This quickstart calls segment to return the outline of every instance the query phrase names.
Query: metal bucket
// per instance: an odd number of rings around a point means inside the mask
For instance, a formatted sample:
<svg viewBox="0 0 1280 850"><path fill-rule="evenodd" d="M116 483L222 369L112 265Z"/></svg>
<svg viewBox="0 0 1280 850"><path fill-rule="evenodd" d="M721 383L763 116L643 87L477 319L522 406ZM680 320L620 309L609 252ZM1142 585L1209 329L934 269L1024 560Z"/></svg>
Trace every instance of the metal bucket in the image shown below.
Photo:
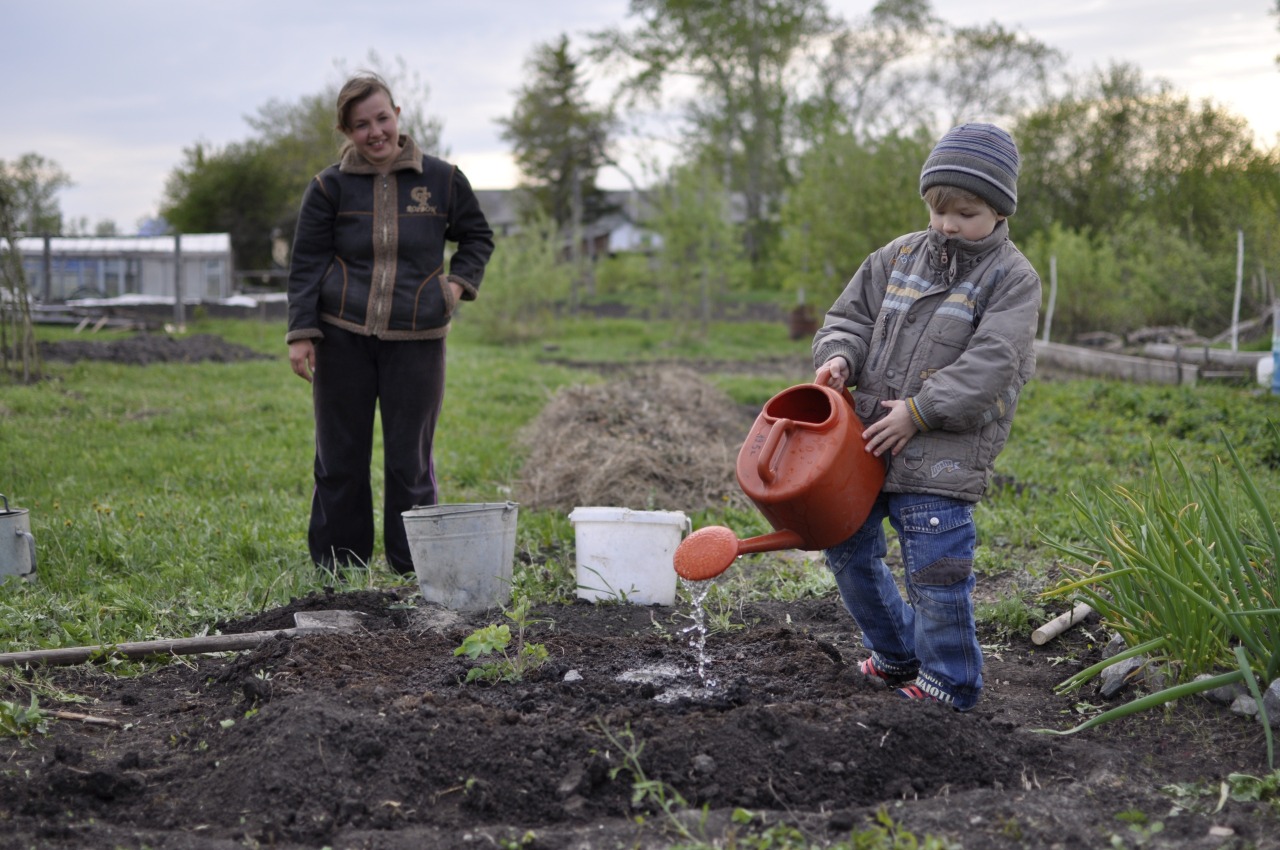
<svg viewBox="0 0 1280 850"><path fill-rule="evenodd" d="M29 513L26 509L10 508L6 496L0 494L0 542L0 582L6 581L11 575L29 579L34 577L37 567L37 560L35 539L30 530Z"/></svg>
<svg viewBox="0 0 1280 850"><path fill-rule="evenodd" d="M518 506L515 502L446 504L414 508L402 514L415 571L423 599L457 610L494 608L510 602L512 573L515 550Z"/></svg>

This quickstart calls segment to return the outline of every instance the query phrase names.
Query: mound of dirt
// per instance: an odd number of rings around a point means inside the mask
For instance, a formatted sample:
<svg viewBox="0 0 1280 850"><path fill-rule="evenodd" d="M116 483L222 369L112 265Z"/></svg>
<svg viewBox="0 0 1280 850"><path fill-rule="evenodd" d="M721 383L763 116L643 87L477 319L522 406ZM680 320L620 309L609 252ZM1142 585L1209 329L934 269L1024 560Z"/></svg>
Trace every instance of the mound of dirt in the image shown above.
<svg viewBox="0 0 1280 850"><path fill-rule="evenodd" d="M272 358L251 348L230 342L215 334L196 334L181 337L164 334L141 333L131 337L108 341L86 340L68 340L38 343L39 355L43 361L77 362L82 360L103 361L128 365L147 365L157 363L233 362Z"/></svg>
<svg viewBox="0 0 1280 850"><path fill-rule="evenodd" d="M756 412L747 413L729 397L688 368L665 366L615 375L602 384L570 386L558 392L521 436L529 450L517 491L517 501L532 508L569 511L578 506L614 506L645 510L695 510L722 504L725 499L742 497L733 473L737 455Z"/></svg>
<svg viewBox="0 0 1280 850"><path fill-rule="evenodd" d="M173 850L330 847L405 850L427 847L659 848L691 838L723 846L781 820L802 829L813 846L848 839L884 810L903 830L942 836L967 848L1277 847L1276 812L1265 803L1225 800L1217 812L1216 784L1232 771L1266 774L1264 740L1257 724L1197 698L1065 738L1040 733L1077 722L1077 701L1100 699L1093 693L1056 695L1052 686L1096 659L1102 639L1086 623L1044 648L981 636L988 648L985 697L969 714L903 700L856 672L863 652L851 621L835 598L747 605L706 642L708 680L699 679L696 652L681 633L690 620L685 609L585 603L539 608L529 639L547 648L549 662L522 681L493 685L463 682L474 661L453 654L472 630L504 620L499 612L453 613L398 590L320 594L226 627L241 632L290 623L294 610L363 609L368 615L358 633L277 637L239 655L194 657L134 678L114 678L88 666L52 669L42 683L90 698L73 709L100 721L57 720L45 737L0 739L0 850L143 846ZM1163 785L1210 782L1200 802L1166 794ZM738 808L755 814L750 826L731 821Z"/></svg>

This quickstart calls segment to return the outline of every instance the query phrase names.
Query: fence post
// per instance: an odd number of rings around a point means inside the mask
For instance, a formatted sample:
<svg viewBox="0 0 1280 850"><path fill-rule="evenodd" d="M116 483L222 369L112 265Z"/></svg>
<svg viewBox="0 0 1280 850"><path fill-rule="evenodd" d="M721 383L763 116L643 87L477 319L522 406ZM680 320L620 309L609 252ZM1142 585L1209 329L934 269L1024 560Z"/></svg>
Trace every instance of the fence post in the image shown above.
<svg viewBox="0 0 1280 850"><path fill-rule="evenodd" d="M179 333L185 329L185 315L183 299L183 287L181 233L175 233L174 242L175 275L174 282L175 291L174 322Z"/></svg>
<svg viewBox="0 0 1280 850"><path fill-rule="evenodd" d="M1272 319L1273 323L1272 355L1273 363L1271 389L1272 395L1280 395L1280 297L1273 301Z"/></svg>
<svg viewBox="0 0 1280 850"><path fill-rule="evenodd" d="M1056 255L1050 256L1050 284L1049 299L1044 322L1042 337L1043 342L1050 342L1050 335L1056 301L1057 289Z"/></svg>

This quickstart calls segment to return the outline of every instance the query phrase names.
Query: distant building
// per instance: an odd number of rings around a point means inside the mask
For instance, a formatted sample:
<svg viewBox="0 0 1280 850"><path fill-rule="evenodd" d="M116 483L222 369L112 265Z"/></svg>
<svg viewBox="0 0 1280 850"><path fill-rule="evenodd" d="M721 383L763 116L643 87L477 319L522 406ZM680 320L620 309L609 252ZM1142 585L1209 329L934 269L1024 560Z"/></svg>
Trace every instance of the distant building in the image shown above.
<svg viewBox="0 0 1280 850"><path fill-rule="evenodd" d="M45 304L83 299L100 299L134 295L144 298L173 299L179 282L177 272L179 257L181 265L181 288L184 302L225 299L233 295L233 265L229 233L138 237L22 237L17 240L30 293Z"/></svg>
<svg viewBox="0 0 1280 850"><path fill-rule="evenodd" d="M660 237L645 226L654 215L651 193L626 190L605 191L605 204L612 210L593 222L584 223L581 234L581 251L587 256L594 259L626 252L650 253L662 244ZM519 210L521 189L509 190L476 190L476 195L490 225L497 236L508 236L519 230L520 224ZM566 249L573 236L565 233Z"/></svg>

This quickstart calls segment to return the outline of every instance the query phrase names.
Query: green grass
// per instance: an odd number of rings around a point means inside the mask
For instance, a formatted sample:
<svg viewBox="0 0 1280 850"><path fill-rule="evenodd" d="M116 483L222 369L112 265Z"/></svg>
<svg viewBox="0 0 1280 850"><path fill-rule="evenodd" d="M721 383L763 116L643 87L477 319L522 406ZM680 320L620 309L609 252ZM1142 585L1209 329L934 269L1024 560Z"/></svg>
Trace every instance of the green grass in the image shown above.
<svg viewBox="0 0 1280 850"><path fill-rule="evenodd" d="M39 547L40 580L0 585L0 645L14 650L192 635L211 629L221 619L278 605L324 584L306 557L305 536L311 481L312 428L309 389L288 370L281 322L193 321L188 333L214 333L271 355L273 359L240 363L127 367L102 363L46 364L48 380L36 386L0 385L0 489L14 506L28 508ZM1096 486L1140 485L1149 473L1151 442L1172 447L1194 473L1217 465L1222 430L1254 470L1258 488L1274 501L1280 485L1280 450L1260 438L1276 409L1275 398L1247 387L1157 388L1084 381L1033 384L1027 388L1008 448L997 466L1001 482L977 512L981 545L1017 556L985 556L985 566L1050 564L1056 556L1041 540L1070 538L1071 494ZM783 324L725 323L703 332L697 324L585 319L558 321L550 335L531 343L507 344L485 339L462 321L450 338L448 384L437 444L437 468L444 502L508 499L524 459L518 433L564 385L614 379L588 364L683 360L744 405L759 406L784 387L806 379L807 340L790 341ZM521 511L517 544L537 567L517 576L517 586L549 598L571 598L572 568L562 559L572 541L572 527L561 513ZM826 578L786 565L759 570L760 581L734 593L790 596L833 592ZM768 530L758 516L729 508L690 512L696 528L715 521L751 535ZM796 374L781 374L776 366L759 377L730 367L736 361L798 362ZM379 587L403 582L376 559L369 573L350 580ZM40 328L41 339L66 338L68 330ZM380 490L380 463L374 461L374 486Z"/></svg>

